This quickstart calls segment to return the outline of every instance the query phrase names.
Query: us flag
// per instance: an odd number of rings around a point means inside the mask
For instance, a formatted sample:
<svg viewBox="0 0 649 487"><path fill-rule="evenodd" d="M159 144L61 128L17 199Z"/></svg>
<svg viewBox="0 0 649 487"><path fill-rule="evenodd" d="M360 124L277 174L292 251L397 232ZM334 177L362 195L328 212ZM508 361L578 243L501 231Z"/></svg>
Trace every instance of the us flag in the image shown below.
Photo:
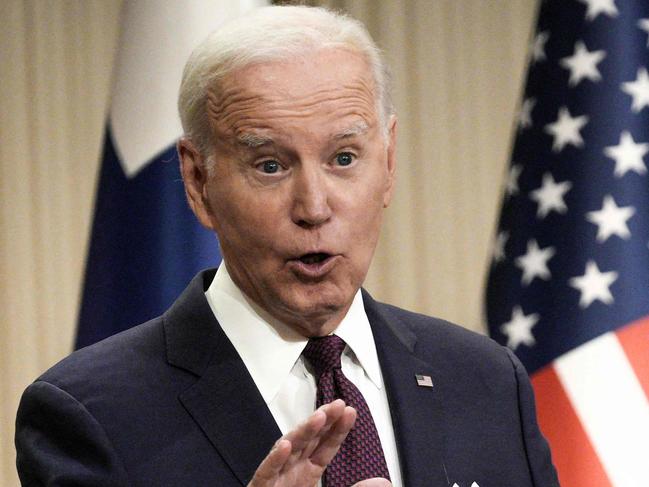
<svg viewBox="0 0 649 487"><path fill-rule="evenodd" d="M528 77L517 120L512 158L506 179L501 217L495 239L487 291L487 319L491 337L513 349L529 371L536 394L540 426L550 443L562 487L649 487L649 174L649 2L645 0L549 0L541 2L537 29L530 48Z"/></svg>

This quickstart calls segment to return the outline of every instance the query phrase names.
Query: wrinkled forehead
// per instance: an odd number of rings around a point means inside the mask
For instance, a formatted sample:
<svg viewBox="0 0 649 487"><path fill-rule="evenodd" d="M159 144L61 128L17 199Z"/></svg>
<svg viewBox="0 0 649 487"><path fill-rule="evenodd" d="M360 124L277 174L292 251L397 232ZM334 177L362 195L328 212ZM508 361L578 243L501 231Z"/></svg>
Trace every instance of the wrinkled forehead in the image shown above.
<svg viewBox="0 0 649 487"><path fill-rule="evenodd" d="M307 123L315 119L325 122L330 119L347 118L347 124L356 119L357 123L372 127L378 123L376 89L369 63L358 53L342 49L330 49L288 60L274 60L252 64L233 71L208 92L208 114L214 129L239 136L245 128L256 125L259 129L266 123Z"/></svg>

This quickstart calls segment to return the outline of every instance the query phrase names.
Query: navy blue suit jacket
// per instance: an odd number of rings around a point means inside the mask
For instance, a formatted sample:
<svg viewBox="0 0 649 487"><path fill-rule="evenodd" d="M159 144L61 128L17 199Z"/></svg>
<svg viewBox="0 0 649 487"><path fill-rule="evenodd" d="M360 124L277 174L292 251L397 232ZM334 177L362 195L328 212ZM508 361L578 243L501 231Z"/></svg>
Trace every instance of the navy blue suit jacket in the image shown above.
<svg viewBox="0 0 649 487"><path fill-rule="evenodd" d="M19 407L16 429L17 465L23 485L80 486L244 486L281 433L241 359L221 329L203 295L215 272L207 271L198 275L165 315L75 353L53 367L27 388ZM365 307L373 331L388 396L404 482L407 487L470 486L474 482L481 487L552 487L558 485L547 444L537 428L533 396L527 375L514 355L493 341L445 322L377 302L364 292ZM434 388L417 386L415 373L432 376Z"/></svg>

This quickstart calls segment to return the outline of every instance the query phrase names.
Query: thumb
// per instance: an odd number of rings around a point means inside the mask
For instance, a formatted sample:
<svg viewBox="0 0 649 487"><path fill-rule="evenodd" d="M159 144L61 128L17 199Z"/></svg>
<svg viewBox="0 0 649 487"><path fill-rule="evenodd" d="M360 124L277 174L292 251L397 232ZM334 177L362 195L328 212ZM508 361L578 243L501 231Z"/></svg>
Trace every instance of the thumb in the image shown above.
<svg viewBox="0 0 649 487"><path fill-rule="evenodd" d="M391 482L386 479L382 478L373 478L371 479L364 480L353 485L352 487L390 487L392 486Z"/></svg>

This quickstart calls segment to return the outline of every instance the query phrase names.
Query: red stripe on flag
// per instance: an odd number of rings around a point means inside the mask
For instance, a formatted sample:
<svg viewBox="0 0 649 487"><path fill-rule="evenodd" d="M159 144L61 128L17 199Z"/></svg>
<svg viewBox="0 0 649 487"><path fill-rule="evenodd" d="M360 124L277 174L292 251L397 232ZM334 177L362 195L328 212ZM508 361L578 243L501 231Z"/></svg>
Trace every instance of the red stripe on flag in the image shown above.
<svg viewBox="0 0 649 487"><path fill-rule="evenodd" d="M608 487L612 486L564 390L556 373L552 367L548 366L535 373L531 379L535 392L539 425L543 433L550 444L554 464L557 469L561 487L582 487L587 486Z"/></svg>
<svg viewBox="0 0 649 487"><path fill-rule="evenodd" d="M649 317L637 321L625 327L617 332L618 339L622 346L633 369L647 397L649 398Z"/></svg>

